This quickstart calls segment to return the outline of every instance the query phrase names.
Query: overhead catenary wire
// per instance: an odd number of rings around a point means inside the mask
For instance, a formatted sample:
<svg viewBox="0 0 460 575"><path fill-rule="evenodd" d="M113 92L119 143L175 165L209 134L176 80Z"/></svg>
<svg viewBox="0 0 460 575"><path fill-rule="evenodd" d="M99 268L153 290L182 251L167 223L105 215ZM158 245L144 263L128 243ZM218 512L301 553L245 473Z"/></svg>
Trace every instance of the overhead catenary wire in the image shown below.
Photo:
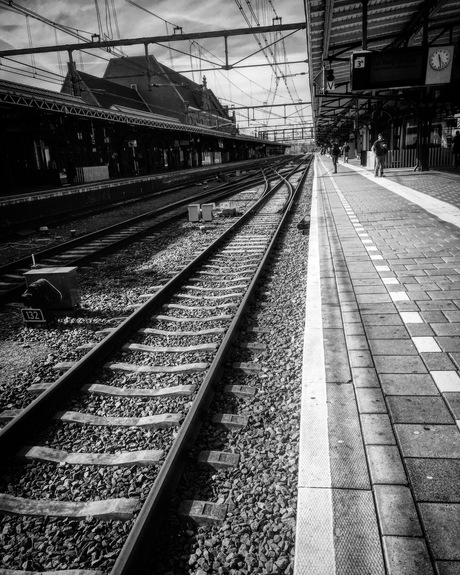
<svg viewBox="0 0 460 575"><path fill-rule="evenodd" d="M215 78L223 78L230 93L230 103L239 93L243 98L248 98L250 102L261 103L265 101L274 101L275 96L278 100L285 97L280 91L273 75L271 89L267 91L267 86L260 84L238 70L230 70L249 83L250 91L245 90L238 81L232 83L229 71L222 70L223 60L193 41L186 56L192 61L199 55L204 56L208 54L221 63L221 67L216 69ZM84 42L88 42L91 33L83 30L59 24L39 14L33 13L30 9L7 0L0 0L0 8L5 8L24 15L26 13L30 16L44 23L52 26L56 37L58 30L75 37ZM120 35L114 0L105 0L105 23L103 22L101 8L97 0L93 0L99 12L98 32L104 36L104 25L108 35L113 35L116 27L118 36ZM263 18L268 18L273 14L277 15L272 2L265 0L257 0L257 4L251 9L255 16L251 14L252 21ZM178 27L177 25L161 17L132 0L125 1L130 4L161 20L171 26ZM99 54L89 53L92 57L105 61L110 59ZM254 85L267 96L256 95L257 90L251 92ZM78 50L81 70L83 68L82 51ZM199 64L200 76L202 65L201 60L198 60ZM287 70L280 67L278 72L283 72ZM272 51L278 59L276 49ZM236 94L232 95L232 90L237 90ZM286 78L282 79L286 83Z"/></svg>

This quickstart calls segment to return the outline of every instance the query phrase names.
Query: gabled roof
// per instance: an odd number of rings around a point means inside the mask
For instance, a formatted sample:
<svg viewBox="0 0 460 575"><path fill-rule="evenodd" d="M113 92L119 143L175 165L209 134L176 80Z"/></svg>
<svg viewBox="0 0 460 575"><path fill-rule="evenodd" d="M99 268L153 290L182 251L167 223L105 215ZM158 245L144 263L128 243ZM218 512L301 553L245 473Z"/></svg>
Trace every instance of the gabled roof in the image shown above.
<svg viewBox="0 0 460 575"><path fill-rule="evenodd" d="M136 110L148 112L149 110L136 90L130 88L105 79L96 77L81 71L74 70L74 82L76 82L78 87L79 96L87 103L105 108L110 108L113 106L120 106ZM68 73L62 87L61 93L72 94L72 81L69 73Z"/></svg>
<svg viewBox="0 0 460 575"><path fill-rule="evenodd" d="M227 117L225 111L212 91L200 84L196 83L159 62L152 54L147 57L142 56L118 58L111 58L104 74L104 78L125 86L136 85L138 91L152 112L169 116L173 116L183 121L187 106L212 113L222 117Z"/></svg>

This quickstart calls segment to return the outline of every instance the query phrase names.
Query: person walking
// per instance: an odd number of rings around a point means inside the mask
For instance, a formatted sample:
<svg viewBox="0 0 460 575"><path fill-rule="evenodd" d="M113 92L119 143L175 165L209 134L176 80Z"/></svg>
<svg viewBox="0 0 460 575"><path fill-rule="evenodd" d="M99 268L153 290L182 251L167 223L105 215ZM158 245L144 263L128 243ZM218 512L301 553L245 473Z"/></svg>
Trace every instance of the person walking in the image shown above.
<svg viewBox="0 0 460 575"><path fill-rule="evenodd" d="M347 141L345 143L342 148L344 157L344 163L346 163L348 162L348 158L350 147Z"/></svg>
<svg viewBox="0 0 460 575"><path fill-rule="evenodd" d="M372 150L375 155L375 169L374 174L376 178L379 174L380 171L380 177L383 177L384 163L385 157L388 151L388 147L386 142L383 137L383 133L379 133L377 139L372 146Z"/></svg>
<svg viewBox="0 0 460 575"><path fill-rule="evenodd" d="M452 152L454 156L454 166L459 168L460 164L460 131L456 130L456 134L453 138L452 142L453 144L452 148Z"/></svg>
<svg viewBox="0 0 460 575"><path fill-rule="evenodd" d="M334 173L337 173L338 157L340 156L341 152L340 145L339 147L338 141L336 141L332 143L330 152L334 168Z"/></svg>

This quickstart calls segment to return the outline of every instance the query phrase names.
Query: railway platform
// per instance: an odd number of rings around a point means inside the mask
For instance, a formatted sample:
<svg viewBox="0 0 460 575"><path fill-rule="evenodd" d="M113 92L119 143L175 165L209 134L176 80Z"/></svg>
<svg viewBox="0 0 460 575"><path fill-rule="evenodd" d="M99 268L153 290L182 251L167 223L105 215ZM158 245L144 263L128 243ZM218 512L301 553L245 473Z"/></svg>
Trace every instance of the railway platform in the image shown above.
<svg viewBox="0 0 460 575"><path fill-rule="evenodd" d="M340 164L334 175L330 157L316 156L310 232L303 367L295 575L460 575L460 174L389 169L381 179L354 163Z"/></svg>

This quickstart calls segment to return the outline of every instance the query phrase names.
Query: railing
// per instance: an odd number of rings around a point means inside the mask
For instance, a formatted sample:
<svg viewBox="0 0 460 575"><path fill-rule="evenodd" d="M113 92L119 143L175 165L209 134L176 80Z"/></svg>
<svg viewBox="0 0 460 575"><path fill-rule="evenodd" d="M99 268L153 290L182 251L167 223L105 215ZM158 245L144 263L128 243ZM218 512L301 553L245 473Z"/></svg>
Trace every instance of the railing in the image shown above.
<svg viewBox="0 0 460 575"><path fill-rule="evenodd" d="M417 163L416 150L414 149L409 149L397 150L389 149L385 162L388 168L392 168L415 167ZM452 151L447 148L430 148L428 155L428 165L431 167L439 167L452 166L454 162ZM374 165L374 154L370 151L366 151L362 156L361 164L369 169L373 169Z"/></svg>

